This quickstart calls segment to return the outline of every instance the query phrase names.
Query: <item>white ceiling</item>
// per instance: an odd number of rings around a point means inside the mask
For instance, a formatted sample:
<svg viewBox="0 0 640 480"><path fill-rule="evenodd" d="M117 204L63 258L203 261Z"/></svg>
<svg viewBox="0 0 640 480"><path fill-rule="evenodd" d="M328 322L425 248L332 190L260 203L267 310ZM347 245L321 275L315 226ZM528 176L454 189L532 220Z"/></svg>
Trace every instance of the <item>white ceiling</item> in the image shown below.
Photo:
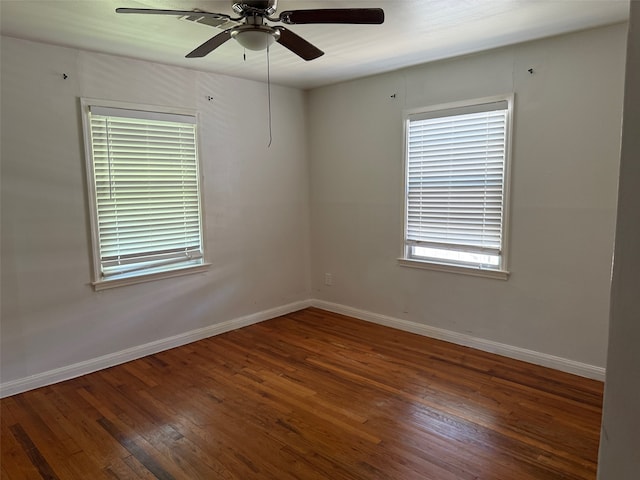
<svg viewBox="0 0 640 480"><path fill-rule="evenodd" d="M386 16L384 25L295 25L287 27L325 52L324 56L307 63L278 44L270 49L271 82L306 89L422 63L587 28L624 21L628 18L629 0L378 0L327 1L279 0L278 11L312 8L345 8L382 7ZM184 55L222 30L213 27L189 22L171 16L115 14L115 7L161 8L187 10L197 8L205 11L231 14L231 0L0 0L1 34L9 36L164 63L251 79L266 81L266 52L247 52L247 59L243 61L243 48L234 41L229 41L203 59L185 59Z"/></svg>

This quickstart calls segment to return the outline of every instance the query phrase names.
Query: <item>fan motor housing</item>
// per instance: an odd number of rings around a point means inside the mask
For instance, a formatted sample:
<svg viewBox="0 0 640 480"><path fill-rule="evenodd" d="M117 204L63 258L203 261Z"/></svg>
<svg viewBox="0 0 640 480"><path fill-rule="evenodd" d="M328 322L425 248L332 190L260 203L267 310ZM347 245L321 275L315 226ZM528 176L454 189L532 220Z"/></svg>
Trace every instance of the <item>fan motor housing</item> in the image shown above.
<svg viewBox="0 0 640 480"><path fill-rule="evenodd" d="M264 12L268 16L272 15L275 13L277 6L277 0L247 0L243 1L232 1L232 9L236 12L240 14L258 10Z"/></svg>

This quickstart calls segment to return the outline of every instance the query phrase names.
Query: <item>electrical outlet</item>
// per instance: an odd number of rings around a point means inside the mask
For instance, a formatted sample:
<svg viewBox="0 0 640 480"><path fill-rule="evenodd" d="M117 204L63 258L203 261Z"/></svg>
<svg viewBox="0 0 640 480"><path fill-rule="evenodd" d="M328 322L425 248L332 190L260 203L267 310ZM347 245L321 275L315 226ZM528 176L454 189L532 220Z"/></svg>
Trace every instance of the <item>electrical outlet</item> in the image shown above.
<svg viewBox="0 0 640 480"><path fill-rule="evenodd" d="M331 273L325 273L325 277L324 282L326 286L330 286L333 285L333 278Z"/></svg>

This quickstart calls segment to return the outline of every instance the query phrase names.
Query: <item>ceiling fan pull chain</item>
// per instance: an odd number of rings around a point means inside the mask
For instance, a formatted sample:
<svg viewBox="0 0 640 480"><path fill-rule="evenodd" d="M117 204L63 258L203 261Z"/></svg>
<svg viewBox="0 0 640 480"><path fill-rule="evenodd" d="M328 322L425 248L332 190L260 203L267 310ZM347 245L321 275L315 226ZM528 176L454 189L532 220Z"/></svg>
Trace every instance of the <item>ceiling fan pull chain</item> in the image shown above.
<svg viewBox="0 0 640 480"><path fill-rule="evenodd" d="M268 45L266 49L267 63L267 75L268 97L268 117L269 135L269 139L268 148L270 148L272 141L272 123L271 100L271 94L270 71L270 53L269 55L270 49Z"/></svg>

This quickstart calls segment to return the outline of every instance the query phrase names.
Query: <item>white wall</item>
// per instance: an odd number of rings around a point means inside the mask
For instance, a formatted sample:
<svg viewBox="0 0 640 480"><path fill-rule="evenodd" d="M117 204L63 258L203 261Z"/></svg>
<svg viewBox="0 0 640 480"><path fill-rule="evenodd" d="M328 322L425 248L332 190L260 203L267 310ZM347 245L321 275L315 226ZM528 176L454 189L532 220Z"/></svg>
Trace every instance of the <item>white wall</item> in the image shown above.
<svg viewBox="0 0 640 480"><path fill-rule="evenodd" d="M294 89L273 87L274 143L268 150L266 85L223 76L2 37L2 131L1 382L5 384L76 365L119 352L243 318L316 299L600 367L605 365L608 324L610 270L615 217L626 25L617 25L431 64L314 90L307 94ZM90 286L90 256L83 153L78 98L82 96L192 108L200 111L208 256L213 267L206 273L95 293ZM513 169L510 280L500 281L397 266L402 240L402 109L511 92L516 93ZM333 274L334 286L323 285L325 271Z"/></svg>
<svg viewBox="0 0 640 480"><path fill-rule="evenodd" d="M413 322L601 368L605 366L609 304L609 287L614 231L619 156L626 25L616 25L421 66L313 90L309 99L310 142L312 287L314 298L400 320ZM403 146L402 113L404 109L515 92L510 247L510 280L504 281L402 267L395 261L402 253L403 197ZM324 285L324 273L333 273L333 286Z"/></svg>
<svg viewBox="0 0 640 480"><path fill-rule="evenodd" d="M1 84L2 116L2 266L1 379L3 384L170 337L309 299L309 220L305 93L294 89L273 86L273 145L268 149L267 85L213 74L29 42L3 37ZM90 285L90 252L81 123L78 100L80 96L197 109L200 114L201 159L203 164L207 257L212 265L207 273L157 281L95 293Z"/></svg>
<svg viewBox="0 0 640 480"><path fill-rule="evenodd" d="M640 2L631 2L627 57L619 191L614 264L611 294L611 313L609 343L598 478L602 480L632 480L638 478L640 470L640 303L638 299L640 292L640 160L640 65Z"/></svg>

